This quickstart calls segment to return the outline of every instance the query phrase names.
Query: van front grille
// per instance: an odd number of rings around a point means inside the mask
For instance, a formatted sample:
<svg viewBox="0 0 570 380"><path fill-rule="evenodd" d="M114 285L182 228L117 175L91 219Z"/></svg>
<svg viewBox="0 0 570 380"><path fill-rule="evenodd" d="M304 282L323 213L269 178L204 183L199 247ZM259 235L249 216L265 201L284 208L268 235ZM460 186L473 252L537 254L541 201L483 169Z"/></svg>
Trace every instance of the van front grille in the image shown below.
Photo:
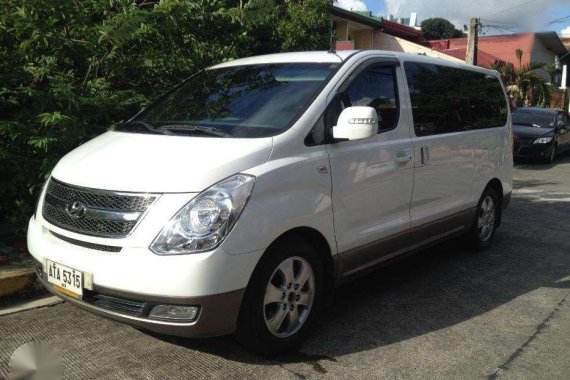
<svg viewBox="0 0 570 380"><path fill-rule="evenodd" d="M54 225L61 228L86 235L113 238L119 238L127 236L137 223L142 215L156 199L156 195L123 193L77 187L60 182L51 178L44 199L42 214L45 220Z"/></svg>
<svg viewBox="0 0 570 380"><path fill-rule="evenodd" d="M144 212L154 201L156 197L136 194L131 195L126 193L117 193L108 191L83 188L70 185L60 182L52 178L49 183L47 193L53 197L66 202L81 201L88 207L99 209L113 210L118 211L133 211Z"/></svg>

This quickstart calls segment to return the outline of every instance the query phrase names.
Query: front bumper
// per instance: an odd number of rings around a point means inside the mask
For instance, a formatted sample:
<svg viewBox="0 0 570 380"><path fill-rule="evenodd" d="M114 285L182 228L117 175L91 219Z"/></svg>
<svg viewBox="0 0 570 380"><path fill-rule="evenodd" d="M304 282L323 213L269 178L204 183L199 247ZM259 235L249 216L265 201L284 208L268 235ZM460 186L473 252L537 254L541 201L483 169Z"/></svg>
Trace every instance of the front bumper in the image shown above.
<svg viewBox="0 0 570 380"><path fill-rule="evenodd" d="M55 290L47 280L47 274L43 273L41 264L37 263L37 276L40 282L53 294L87 311L115 320L139 327L146 330L162 334L185 337L209 337L230 334L235 331L237 319L242 298L244 293L244 289L222 294L198 297L180 298L169 298L127 293L99 287L95 287L94 291L87 291L82 300L75 299ZM173 322L147 318L151 308L159 304L194 306L200 306L200 311L195 321L191 322ZM136 304L141 306L138 314L134 311ZM126 305L131 305L131 310L125 311L129 309Z"/></svg>
<svg viewBox="0 0 570 380"><path fill-rule="evenodd" d="M118 252L106 252L90 245L78 245L80 241L90 239L58 230L56 235L51 227L31 218L28 229L28 249L38 264L38 268L43 268L47 259L82 271L85 275L83 300L74 299L56 290L47 282L47 278L42 269L37 271L38 277L49 291L73 304L94 313L159 333L188 337L199 337L225 335L235 331L241 301L250 277L263 251L255 251L242 254L230 255L221 248L200 254L173 256L158 256L145 247L124 247ZM157 320L148 317L150 310L158 304L166 305L199 306L200 310L196 320L188 322Z"/></svg>
<svg viewBox="0 0 570 380"><path fill-rule="evenodd" d="M553 143L543 144L534 144L526 144L521 147L518 152L515 156L517 158L528 158L543 159L549 156L550 152L553 147Z"/></svg>

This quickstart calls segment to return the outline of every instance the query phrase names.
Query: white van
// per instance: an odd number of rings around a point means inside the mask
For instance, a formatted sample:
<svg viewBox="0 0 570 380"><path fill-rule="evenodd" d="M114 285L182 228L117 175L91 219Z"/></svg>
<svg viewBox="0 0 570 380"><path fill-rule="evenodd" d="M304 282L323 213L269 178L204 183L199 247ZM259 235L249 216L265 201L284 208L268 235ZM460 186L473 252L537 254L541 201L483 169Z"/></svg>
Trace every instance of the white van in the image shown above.
<svg viewBox="0 0 570 380"><path fill-rule="evenodd" d="M50 291L68 301L94 313L160 333L190 337L232 334L250 350L267 354L281 352L297 345L315 321L326 296L337 286L380 263L460 234L478 250L490 245L512 190L512 128L507 98L497 72L422 56L380 51L347 51L274 54L230 61L197 73L125 124L78 147L57 164L43 190L36 211L29 224L28 247L37 262L37 276Z"/></svg>

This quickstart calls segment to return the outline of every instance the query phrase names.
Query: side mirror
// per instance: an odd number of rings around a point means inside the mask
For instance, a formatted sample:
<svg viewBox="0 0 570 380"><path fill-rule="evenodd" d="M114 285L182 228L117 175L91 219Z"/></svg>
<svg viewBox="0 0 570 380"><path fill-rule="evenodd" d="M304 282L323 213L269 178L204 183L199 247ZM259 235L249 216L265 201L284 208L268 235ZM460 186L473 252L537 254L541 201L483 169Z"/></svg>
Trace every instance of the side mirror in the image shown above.
<svg viewBox="0 0 570 380"><path fill-rule="evenodd" d="M336 126L333 127L332 135L335 140L355 140L367 138L376 135L378 132L378 116L376 111L373 107L357 106L353 106L343 110L340 115Z"/></svg>

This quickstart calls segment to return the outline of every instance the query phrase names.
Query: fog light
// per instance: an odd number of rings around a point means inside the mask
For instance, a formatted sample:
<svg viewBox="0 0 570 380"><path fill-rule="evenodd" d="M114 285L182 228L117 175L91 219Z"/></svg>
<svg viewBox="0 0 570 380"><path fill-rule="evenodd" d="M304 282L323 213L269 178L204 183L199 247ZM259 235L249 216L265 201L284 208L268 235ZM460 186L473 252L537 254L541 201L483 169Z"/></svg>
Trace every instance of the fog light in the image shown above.
<svg viewBox="0 0 570 380"><path fill-rule="evenodd" d="M199 306L188 306L166 305L158 305L153 308L149 314L149 318L154 319L170 320L174 321L183 322L191 322L197 319L199 310Z"/></svg>

